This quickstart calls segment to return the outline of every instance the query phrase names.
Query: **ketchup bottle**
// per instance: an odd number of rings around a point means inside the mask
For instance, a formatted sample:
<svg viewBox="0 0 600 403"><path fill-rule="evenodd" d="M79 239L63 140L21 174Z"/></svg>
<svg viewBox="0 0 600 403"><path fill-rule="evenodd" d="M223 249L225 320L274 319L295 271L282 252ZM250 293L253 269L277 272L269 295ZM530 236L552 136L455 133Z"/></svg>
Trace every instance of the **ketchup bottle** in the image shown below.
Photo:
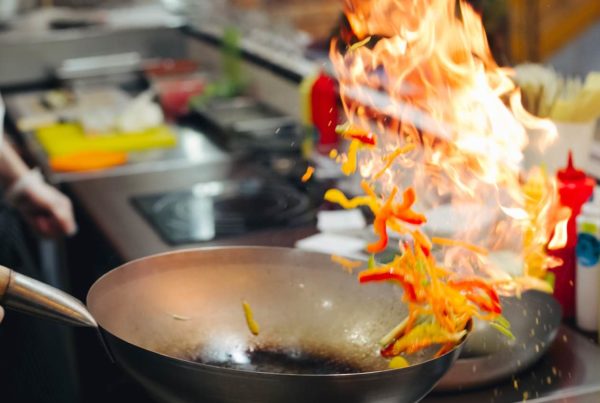
<svg viewBox="0 0 600 403"><path fill-rule="evenodd" d="M594 187L596 183L594 179L588 176L582 171L574 167L572 153L569 151L567 166L557 172L557 177L559 198L561 205L571 209L571 215L567 225L567 244L561 249L548 251L549 255L562 259L562 264L552 270L555 276L555 283L554 296L561 303L563 310L563 317L568 318L574 317L575 311L575 272L576 262L575 249L577 241L577 235L576 218L580 213L582 205L592 196Z"/></svg>
<svg viewBox="0 0 600 403"><path fill-rule="evenodd" d="M336 132L336 127L338 124L338 97L335 80L322 72L321 72L316 79L313 85L311 93L311 111L313 123L318 133L317 150L322 153L327 153L337 145L338 141L338 136Z"/></svg>

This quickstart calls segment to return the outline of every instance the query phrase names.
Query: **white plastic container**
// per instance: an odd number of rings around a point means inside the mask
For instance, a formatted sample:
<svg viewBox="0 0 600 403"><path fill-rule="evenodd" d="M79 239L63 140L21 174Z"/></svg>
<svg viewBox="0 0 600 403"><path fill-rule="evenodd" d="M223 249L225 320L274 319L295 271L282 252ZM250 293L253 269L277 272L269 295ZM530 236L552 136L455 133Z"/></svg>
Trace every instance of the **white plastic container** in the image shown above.
<svg viewBox="0 0 600 403"><path fill-rule="evenodd" d="M576 253L576 277L575 281L576 293L576 324L581 330L592 332L598 330L599 317L600 291L600 188L596 187L594 191L594 199L583 206L581 213L576 220L578 233Z"/></svg>

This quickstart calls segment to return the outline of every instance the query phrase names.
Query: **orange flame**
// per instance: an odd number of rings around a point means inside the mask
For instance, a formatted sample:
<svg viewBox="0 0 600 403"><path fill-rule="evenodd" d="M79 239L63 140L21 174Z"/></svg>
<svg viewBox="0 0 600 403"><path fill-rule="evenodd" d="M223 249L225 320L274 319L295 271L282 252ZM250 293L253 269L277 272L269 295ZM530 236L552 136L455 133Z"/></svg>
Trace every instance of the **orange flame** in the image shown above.
<svg viewBox="0 0 600 403"><path fill-rule="evenodd" d="M520 94L510 77L511 70L498 67L491 54L480 17L465 1L445 0L345 0L345 13L352 31L343 37L352 38L354 45L333 40L330 55L340 83L340 93L350 126L360 128L376 138L373 146L358 149L356 166L361 176L375 187L384 200L389 200L398 188L412 186L420 196L418 207L422 210L450 203L453 207L479 205L478 213L465 216L460 230L452 234L457 244L446 242L443 255L445 266L464 276L478 274L504 282L510 277L489 259L461 246L467 243L494 250L512 251L522 256L523 267L520 276L542 277L554 261L547 257L545 249L553 232L552 247L558 247L566 241L561 219L554 232L557 205L556 184L539 168L526 175L521 172L522 152L528 142L525 127L545 131L545 142L549 144L556 136L556 130L550 121L539 119L525 112L521 105ZM357 145L345 159L348 173L352 171Z"/></svg>

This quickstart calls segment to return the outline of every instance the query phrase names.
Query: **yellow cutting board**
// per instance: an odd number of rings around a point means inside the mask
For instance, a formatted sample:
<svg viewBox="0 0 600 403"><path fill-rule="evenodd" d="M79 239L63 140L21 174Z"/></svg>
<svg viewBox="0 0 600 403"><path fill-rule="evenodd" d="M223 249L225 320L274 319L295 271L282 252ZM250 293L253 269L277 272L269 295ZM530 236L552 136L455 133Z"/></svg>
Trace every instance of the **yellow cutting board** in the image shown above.
<svg viewBox="0 0 600 403"><path fill-rule="evenodd" d="M113 133L94 136L86 136L81 125L73 123L63 123L47 126L36 130L36 137L50 157L89 151L107 151L122 152L139 151L154 148L168 148L176 145L176 136L168 127L163 125L137 133Z"/></svg>

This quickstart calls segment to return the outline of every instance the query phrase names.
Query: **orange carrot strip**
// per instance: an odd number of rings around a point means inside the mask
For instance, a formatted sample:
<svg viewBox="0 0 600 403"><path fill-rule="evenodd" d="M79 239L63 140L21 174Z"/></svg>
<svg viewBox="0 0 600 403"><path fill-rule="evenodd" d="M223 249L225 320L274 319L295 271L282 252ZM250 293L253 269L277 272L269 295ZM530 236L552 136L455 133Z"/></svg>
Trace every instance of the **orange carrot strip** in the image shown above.
<svg viewBox="0 0 600 403"><path fill-rule="evenodd" d="M386 248L388 243L387 222L391 216L393 208L393 201L398 189L394 188L387 201L376 214L374 222L374 231L379 236L379 240L366 246L369 253L377 253L382 251Z"/></svg>
<svg viewBox="0 0 600 403"><path fill-rule="evenodd" d="M361 266L363 262L355 261L351 260L343 257L342 256L332 255L331 258L332 261L341 265L344 269L350 273L355 269Z"/></svg>
<svg viewBox="0 0 600 403"><path fill-rule="evenodd" d="M303 182L307 182L312 176L315 170L314 167L310 166L308 166L305 172L301 178L302 183Z"/></svg>
<svg viewBox="0 0 600 403"><path fill-rule="evenodd" d="M393 214L396 218L407 223L416 225L420 225L428 221L423 214L415 213L411 208L416 200L416 195L414 190L411 186L405 190L403 194L403 198L402 202L394 207Z"/></svg>

